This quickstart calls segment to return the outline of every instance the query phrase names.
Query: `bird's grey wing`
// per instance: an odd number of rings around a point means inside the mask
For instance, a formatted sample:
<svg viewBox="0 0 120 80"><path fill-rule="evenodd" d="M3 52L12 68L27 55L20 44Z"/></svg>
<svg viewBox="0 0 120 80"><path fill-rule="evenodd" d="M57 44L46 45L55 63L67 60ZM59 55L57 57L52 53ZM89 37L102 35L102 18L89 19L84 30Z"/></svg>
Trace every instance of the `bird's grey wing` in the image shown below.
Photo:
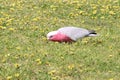
<svg viewBox="0 0 120 80"><path fill-rule="evenodd" d="M79 39L80 38L82 38L89 34L89 31L85 29L81 28L71 27L66 27L58 29L58 31L66 35L71 38L71 39L75 41Z"/></svg>

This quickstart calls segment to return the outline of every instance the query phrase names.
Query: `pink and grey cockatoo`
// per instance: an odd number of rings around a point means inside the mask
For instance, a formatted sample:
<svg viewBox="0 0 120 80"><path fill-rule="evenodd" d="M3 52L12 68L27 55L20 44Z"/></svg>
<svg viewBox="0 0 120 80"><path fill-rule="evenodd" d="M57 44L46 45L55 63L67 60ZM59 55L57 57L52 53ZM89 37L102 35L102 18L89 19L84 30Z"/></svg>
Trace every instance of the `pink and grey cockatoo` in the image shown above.
<svg viewBox="0 0 120 80"><path fill-rule="evenodd" d="M82 28L75 27L69 26L71 27L63 27L58 29L58 30L50 32L47 34L47 39L51 41L60 42L75 42L79 39L81 39L85 37L93 36L97 36L97 33L93 30L89 30Z"/></svg>

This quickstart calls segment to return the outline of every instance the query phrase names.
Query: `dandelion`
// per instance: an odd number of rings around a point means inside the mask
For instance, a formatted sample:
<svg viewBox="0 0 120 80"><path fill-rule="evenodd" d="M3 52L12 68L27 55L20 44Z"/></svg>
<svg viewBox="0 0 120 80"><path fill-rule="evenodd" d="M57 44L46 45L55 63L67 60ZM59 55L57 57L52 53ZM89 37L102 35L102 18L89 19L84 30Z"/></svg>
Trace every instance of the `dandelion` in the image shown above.
<svg viewBox="0 0 120 80"><path fill-rule="evenodd" d="M111 80L113 80L113 78L108 79Z"/></svg>
<svg viewBox="0 0 120 80"><path fill-rule="evenodd" d="M47 38L45 37L42 38L43 41L47 41Z"/></svg>
<svg viewBox="0 0 120 80"><path fill-rule="evenodd" d="M11 13L12 12L16 10L14 8L10 8Z"/></svg>
<svg viewBox="0 0 120 80"><path fill-rule="evenodd" d="M64 59L63 55L62 57L61 55L61 59Z"/></svg>
<svg viewBox="0 0 120 80"><path fill-rule="evenodd" d="M52 80L58 80L58 76L54 76L53 75Z"/></svg>
<svg viewBox="0 0 120 80"><path fill-rule="evenodd" d="M98 40L97 43L102 43L104 41L102 40Z"/></svg>
<svg viewBox="0 0 120 80"><path fill-rule="evenodd" d="M113 57L113 55L109 55L109 57Z"/></svg>
<svg viewBox="0 0 120 80"><path fill-rule="evenodd" d="M57 8L57 6L52 5L51 4L50 9L51 7L54 12Z"/></svg>
<svg viewBox="0 0 120 80"><path fill-rule="evenodd" d="M100 9L101 13L105 13L107 11L104 9Z"/></svg>
<svg viewBox="0 0 120 80"><path fill-rule="evenodd" d="M52 70L47 73L51 75L52 75L56 73L56 70Z"/></svg>
<svg viewBox="0 0 120 80"><path fill-rule="evenodd" d="M110 16L111 15L114 15L116 13L113 11L109 11Z"/></svg>
<svg viewBox="0 0 120 80"><path fill-rule="evenodd" d="M34 53L30 54L30 57L36 56L33 54Z"/></svg>
<svg viewBox="0 0 120 80"><path fill-rule="evenodd" d="M29 54L24 54L24 57L29 57Z"/></svg>
<svg viewBox="0 0 120 80"><path fill-rule="evenodd" d="M79 11L79 13L80 15L84 14L84 11Z"/></svg>
<svg viewBox="0 0 120 80"><path fill-rule="evenodd" d="M15 29L14 28L10 28L7 30L11 31L15 31Z"/></svg>
<svg viewBox="0 0 120 80"><path fill-rule="evenodd" d="M109 49L112 49L113 47L114 46L109 46Z"/></svg>
<svg viewBox="0 0 120 80"><path fill-rule="evenodd" d="M1 26L0 25L0 29L5 30L6 28L7 27Z"/></svg>
<svg viewBox="0 0 120 80"><path fill-rule="evenodd" d="M94 6L91 8L96 9L97 9L97 6Z"/></svg>
<svg viewBox="0 0 120 80"><path fill-rule="evenodd" d="M42 63L41 60L42 59L38 59L34 60L36 61L38 65Z"/></svg>
<svg viewBox="0 0 120 80"><path fill-rule="evenodd" d="M9 57L10 55L11 54L6 54L5 57Z"/></svg>
<svg viewBox="0 0 120 80"><path fill-rule="evenodd" d="M59 44L59 42L55 42L55 44Z"/></svg>
<svg viewBox="0 0 120 80"><path fill-rule="evenodd" d="M69 66L68 64L68 69L72 70L75 66L73 65L75 64L70 64Z"/></svg>
<svg viewBox="0 0 120 80"><path fill-rule="evenodd" d="M82 19L81 23L85 23L84 19L83 21Z"/></svg>
<svg viewBox="0 0 120 80"><path fill-rule="evenodd" d="M73 18L74 17L74 13L71 12L69 15L70 18Z"/></svg>
<svg viewBox="0 0 120 80"><path fill-rule="evenodd" d="M21 64L16 63L14 64L15 68L20 68Z"/></svg>
<svg viewBox="0 0 120 80"><path fill-rule="evenodd" d="M112 71L107 71L110 73L112 73Z"/></svg>
<svg viewBox="0 0 120 80"><path fill-rule="evenodd" d="M97 14L97 10L94 10L93 13L94 15Z"/></svg>
<svg viewBox="0 0 120 80"><path fill-rule="evenodd" d="M8 76L7 79L8 80L12 80L12 76Z"/></svg>
<svg viewBox="0 0 120 80"><path fill-rule="evenodd" d="M105 17L103 16L99 17L102 19L105 19Z"/></svg>
<svg viewBox="0 0 120 80"><path fill-rule="evenodd" d="M88 42L88 40L83 40L82 43L87 44Z"/></svg>
<svg viewBox="0 0 120 80"><path fill-rule="evenodd" d="M30 50L29 46L28 48L27 46L27 50Z"/></svg>
<svg viewBox="0 0 120 80"><path fill-rule="evenodd" d="M76 4L80 2L78 1L71 1L70 5L71 4Z"/></svg>
<svg viewBox="0 0 120 80"><path fill-rule="evenodd" d="M18 50L20 50L22 48L18 46L18 47L15 48Z"/></svg>
<svg viewBox="0 0 120 80"><path fill-rule="evenodd" d="M32 19L34 21L38 21L40 19L37 17Z"/></svg>
<svg viewBox="0 0 120 80"><path fill-rule="evenodd" d="M13 76L18 77L21 75L18 73L17 73Z"/></svg>

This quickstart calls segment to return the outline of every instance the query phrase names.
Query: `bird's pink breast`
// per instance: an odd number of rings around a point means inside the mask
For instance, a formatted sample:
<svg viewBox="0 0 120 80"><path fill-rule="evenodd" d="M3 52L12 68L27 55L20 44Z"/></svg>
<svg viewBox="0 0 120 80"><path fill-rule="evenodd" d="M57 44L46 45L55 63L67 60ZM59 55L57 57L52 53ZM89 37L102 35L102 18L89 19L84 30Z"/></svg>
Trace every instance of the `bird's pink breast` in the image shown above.
<svg viewBox="0 0 120 80"><path fill-rule="evenodd" d="M70 42L74 41L67 36L61 33L57 33L57 34L53 36L50 40L52 41L61 42Z"/></svg>

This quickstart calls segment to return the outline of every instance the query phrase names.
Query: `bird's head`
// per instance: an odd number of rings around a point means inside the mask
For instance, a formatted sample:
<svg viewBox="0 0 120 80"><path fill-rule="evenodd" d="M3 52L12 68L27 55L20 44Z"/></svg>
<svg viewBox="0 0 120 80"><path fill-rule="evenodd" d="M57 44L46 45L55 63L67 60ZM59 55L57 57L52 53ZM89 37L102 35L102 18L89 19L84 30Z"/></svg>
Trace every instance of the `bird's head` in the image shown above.
<svg viewBox="0 0 120 80"><path fill-rule="evenodd" d="M64 34L60 33L62 32L55 31L51 31L53 32L49 32L47 35L47 39L51 41L58 42L72 42L73 40L69 38L69 37Z"/></svg>
<svg viewBox="0 0 120 80"><path fill-rule="evenodd" d="M50 40L59 32L57 31L51 31L53 32L49 32L47 35L47 39Z"/></svg>

